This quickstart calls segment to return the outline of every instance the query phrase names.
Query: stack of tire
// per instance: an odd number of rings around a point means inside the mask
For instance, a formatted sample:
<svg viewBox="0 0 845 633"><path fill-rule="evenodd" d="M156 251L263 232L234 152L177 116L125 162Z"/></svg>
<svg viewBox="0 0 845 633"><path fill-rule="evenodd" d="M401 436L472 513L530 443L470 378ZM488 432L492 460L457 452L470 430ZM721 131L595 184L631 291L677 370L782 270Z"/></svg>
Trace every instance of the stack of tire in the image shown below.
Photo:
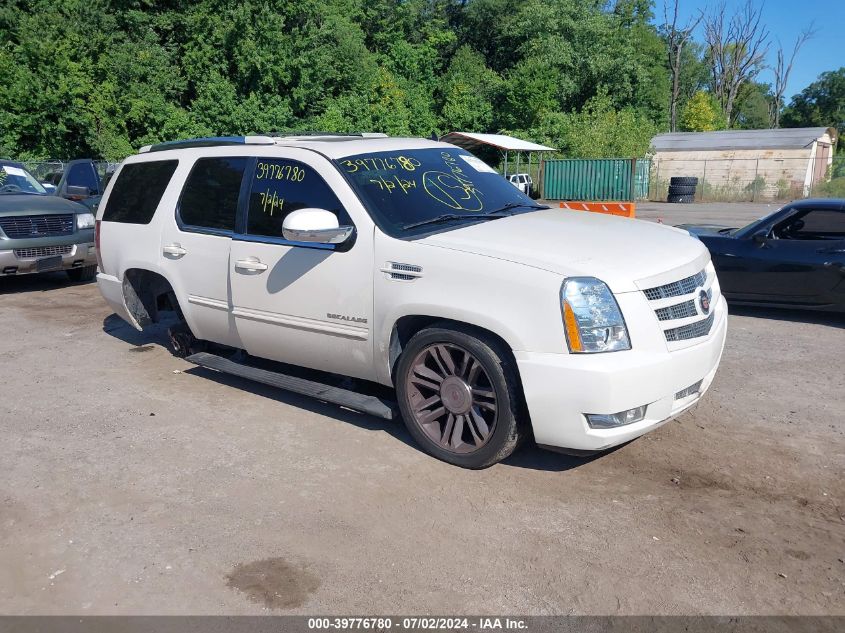
<svg viewBox="0 0 845 633"><path fill-rule="evenodd" d="M690 203L694 202L695 195L698 182L698 177L671 177L668 191L667 202L672 203Z"/></svg>

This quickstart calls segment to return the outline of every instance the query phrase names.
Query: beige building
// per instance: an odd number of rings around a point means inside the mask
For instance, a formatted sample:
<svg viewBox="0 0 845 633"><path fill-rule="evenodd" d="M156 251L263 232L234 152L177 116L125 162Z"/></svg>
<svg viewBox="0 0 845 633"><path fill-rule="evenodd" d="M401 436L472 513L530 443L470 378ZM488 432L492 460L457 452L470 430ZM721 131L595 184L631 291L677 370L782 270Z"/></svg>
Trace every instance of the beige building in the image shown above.
<svg viewBox="0 0 845 633"><path fill-rule="evenodd" d="M708 199L787 199L811 196L813 187L826 179L833 159L833 152L836 141L836 129L819 127L757 130L737 130L695 133L672 133L656 135L652 140L653 157L651 175L652 195L663 196L671 176L695 176L699 178L697 197Z"/></svg>

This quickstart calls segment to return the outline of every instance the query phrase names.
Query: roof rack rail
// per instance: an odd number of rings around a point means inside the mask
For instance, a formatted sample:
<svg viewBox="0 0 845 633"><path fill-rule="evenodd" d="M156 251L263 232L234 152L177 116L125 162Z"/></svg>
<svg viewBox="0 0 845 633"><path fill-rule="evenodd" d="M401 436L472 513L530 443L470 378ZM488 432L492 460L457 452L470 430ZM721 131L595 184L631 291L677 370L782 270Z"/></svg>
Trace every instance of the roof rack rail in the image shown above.
<svg viewBox="0 0 845 633"><path fill-rule="evenodd" d="M285 132L271 133L268 135L275 138L304 137L330 137L353 138L385 138L389 135L382 133L366 132L341 133L320 131L303 131L299 132Z"/></svg>
<svg viewBox="0 0 845 633"><path fill-rule="evenodd" d="M141 147L138 153L144 153L186 148L234 145L274 145L274 139L269 136L223 136L219 137L206 137L182 140L170 141Z"/></svg>

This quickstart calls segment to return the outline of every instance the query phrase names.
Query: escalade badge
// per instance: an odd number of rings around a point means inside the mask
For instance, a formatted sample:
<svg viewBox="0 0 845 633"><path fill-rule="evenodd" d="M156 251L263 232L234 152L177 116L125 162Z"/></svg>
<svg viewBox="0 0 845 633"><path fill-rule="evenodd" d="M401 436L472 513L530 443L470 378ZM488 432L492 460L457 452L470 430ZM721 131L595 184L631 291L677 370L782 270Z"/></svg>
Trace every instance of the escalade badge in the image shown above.
<svg viewBox="0 0 845 633"><path fill-rule="evenodd" d="M710 310L710 298L705 290L701 290L699 294L699 302L701 310L704 315L708 315Z"/></svg>
<svg viewBox="0 0 845 633"><path fill-rule="evenodd" d="M352 322L364 324L367 324L367 319L363 317L359 317L343 315L331 313L327 313L327 318L332 319Z"/></svg>

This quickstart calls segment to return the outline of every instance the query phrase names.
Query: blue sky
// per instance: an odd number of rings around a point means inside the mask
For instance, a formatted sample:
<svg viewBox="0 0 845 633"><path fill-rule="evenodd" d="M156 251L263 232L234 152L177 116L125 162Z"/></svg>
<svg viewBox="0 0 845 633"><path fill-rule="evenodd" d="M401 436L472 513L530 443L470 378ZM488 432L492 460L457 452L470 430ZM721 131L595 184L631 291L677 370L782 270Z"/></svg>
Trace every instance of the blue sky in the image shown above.
<svg viewBox="0 0 845 633"><path fill-rule="evenodd" d="M763 20L770 32L772 41L769 53L770 63L774 65L778 39L789 54L799 33L813 21L817 34L804 45L796 58L785 95L787 103L796 94L816 79L820 73L845 66L845 0L769 0L763 4ZM704 2L692 0L681 0L681 15L688 16L699 10L717 6L719 0ZM663 22L663 0L655 0L655 21ZM728 15L735 8L744 4L744 0L726 0ZM771 84L773 77L771 71L763 71L757 80ZM697 40L703 39L700 26Z"/></svg>

